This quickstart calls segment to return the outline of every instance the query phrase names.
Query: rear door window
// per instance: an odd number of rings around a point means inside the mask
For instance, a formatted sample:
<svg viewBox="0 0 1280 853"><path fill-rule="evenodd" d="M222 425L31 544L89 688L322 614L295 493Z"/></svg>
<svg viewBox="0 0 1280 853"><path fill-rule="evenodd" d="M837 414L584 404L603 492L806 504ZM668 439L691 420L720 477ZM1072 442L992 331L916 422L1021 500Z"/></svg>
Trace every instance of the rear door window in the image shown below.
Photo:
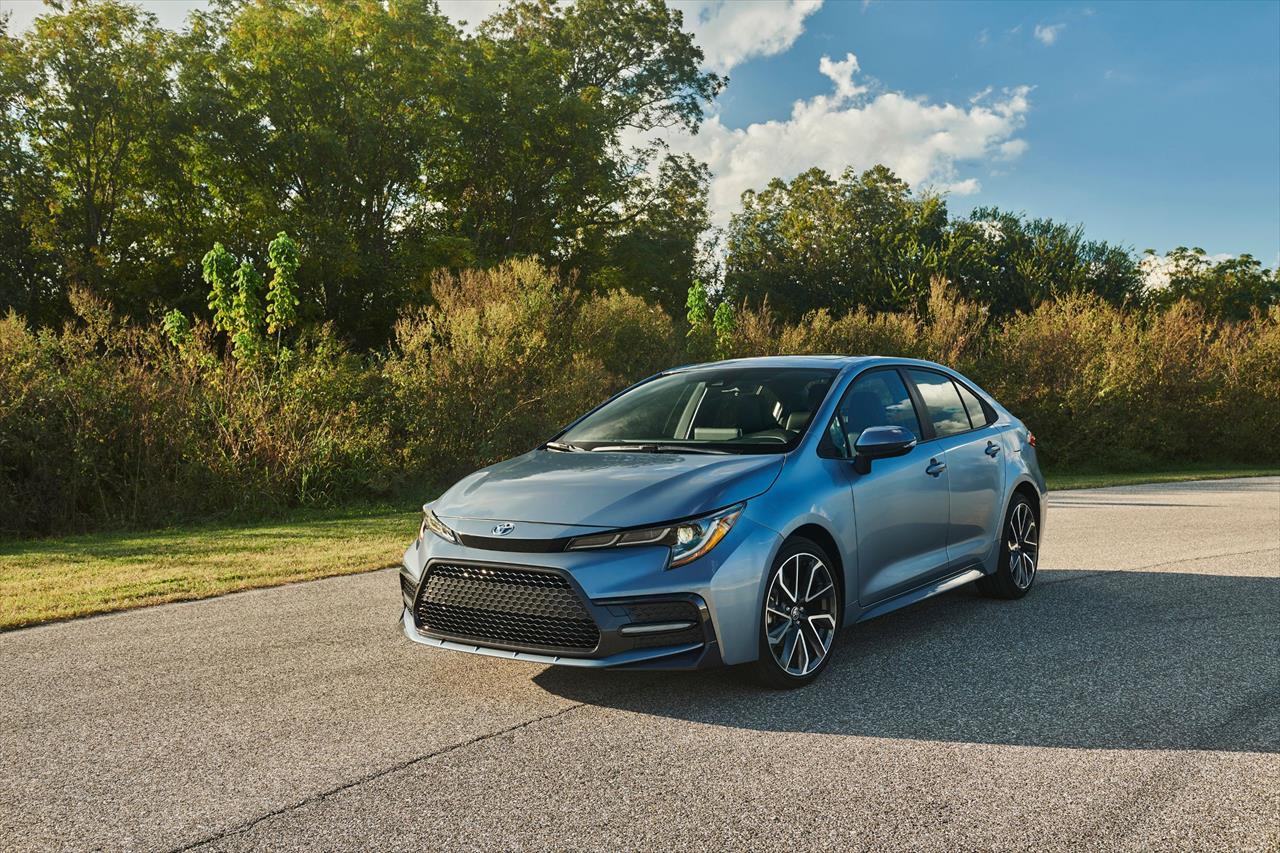
<svg viewBox="0 0 1280 853"><path fill-rule="evenodd" d="M945 437L970 430L972 426L964 404L954 383L945 375L929 371L911 369L907 372L916 387L924 403L936 437Z"/></svg>

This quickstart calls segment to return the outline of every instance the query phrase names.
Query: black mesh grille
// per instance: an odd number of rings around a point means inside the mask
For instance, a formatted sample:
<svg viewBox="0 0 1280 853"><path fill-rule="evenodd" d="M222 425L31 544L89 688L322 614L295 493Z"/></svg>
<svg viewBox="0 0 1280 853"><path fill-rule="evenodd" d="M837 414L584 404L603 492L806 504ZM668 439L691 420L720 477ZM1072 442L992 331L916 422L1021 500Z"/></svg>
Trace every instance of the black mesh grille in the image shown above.
<svg viewBox="0 0 1280 853"><path fill-rule="evenodd" d="M599 631L579 597L565 578L555 573L515 568L494 568L446 564L432 566L421 589L415 610L420 627L443 635L501 644L589 652L599 643Z"/></svg>
<svg viewBox="0 0 1280 853"><path fill-rule="evenodd" d="M660 601L652 602L633 603L625 605L631 622L639 623L648 622L699 621L699 610L693 603L686 601Z"/></svg>
<svg viewBox="0 0 1280 853"><path fill-rule="evenodd" d="M414 581L405 575L400 573L400 581L402 589L402 592L406 599L412 600L415 594L416 590Z"/></svg>

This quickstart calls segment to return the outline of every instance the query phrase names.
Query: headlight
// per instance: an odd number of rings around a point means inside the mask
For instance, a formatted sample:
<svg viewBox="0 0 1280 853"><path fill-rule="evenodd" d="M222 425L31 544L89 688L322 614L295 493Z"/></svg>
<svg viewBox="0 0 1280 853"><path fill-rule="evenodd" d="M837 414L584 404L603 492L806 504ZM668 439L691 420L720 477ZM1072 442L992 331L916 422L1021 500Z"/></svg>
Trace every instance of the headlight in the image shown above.
<svg viewBox="0 0 1280 853"><path fill-rule="evenodd" d="M446 541L456 544L458 541L457 534L441 521L428 506L424 504L423 509L424 515L420 527L418 541L422 542L428 530Z"/></svg>
<svg viewBox="0 0 1280 853"><path fill-rule="evenodd" d="M571 539L568 550L577 550L657 544L671 547L671 557L668 568L674 568L692 562L712 550L728 533L743 511L745 504L740 504L697 519L650 528L588 535Z"/></svg>

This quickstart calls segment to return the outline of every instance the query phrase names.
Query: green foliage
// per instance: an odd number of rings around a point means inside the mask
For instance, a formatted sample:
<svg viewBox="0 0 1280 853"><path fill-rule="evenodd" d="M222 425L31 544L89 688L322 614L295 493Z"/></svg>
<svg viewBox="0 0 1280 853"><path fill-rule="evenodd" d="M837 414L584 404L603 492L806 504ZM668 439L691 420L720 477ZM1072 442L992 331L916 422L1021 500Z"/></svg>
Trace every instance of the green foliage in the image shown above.
<svg viewBox="0 0 1280 853"><path fill-rule="evenodd" d="M170 343L176 349L181 350L191 343L191 325L187 317L180 311L176 309L170 309L163 317L161 322L162 328Z"/></svg>
<svg viewBox="0 0 1280 853"><path fill-rule="evenodd" d="M19 43L6 46L9 59L0 68L7 80L0 90L10 89L17 74L22 74L12 104L19 131L30 147L20 180L25 189L18 201L32 254L48 258L51 278L42 301L65 296L67 286L79 285L140 310L153 298L175 296L174 284L182 279L181 269L191 257L200 197L184 168L182 113L174 98L172 37L136 5L112 0L73 0L38 17Z"/></svg>
<svg viewBox="0 0 1280 853"><path fill-rule="evenodd" d="M273 271L267 296L267 331L271 334L277 334L294 326L297 321L297 308L299 301L297 294L297 271L300 265L300 257L297 245L282 230L269 245L269 266Z"/></svg>
<svg viewBox="0 0 1280 853"><path fill-rule="evenodd" d="M234 327L231 337L234 347L234 353L237 359L250 359L257 356L261 348L262 328L265 322L265 312L263 299L265 287L263 277L257 272L249 261L245 259L232 277L235 294L233 317Z"/></svg>
<svg viewBox="0 0 1280 853"><path fill-rule="evenodd" d="M230 334L235 330L235 289L233 279L236 270L235 259L221 243L215 243L213 247L202 259L202 275L204 282L210 287L207 304L212 313L212 322L215 329Z"/></svg>
<svg viewBox="0 0 1280 853"><path fill-rule="evenodd" d="M428 0L379 3L320 0L313 2L218 3L195 16L182 40L178 93L193 119L196 175L214 189L211 210L221 232L240 244L251 244L283 229L295 236L308 261L299 289L308 298L303 314L335 321L345 331L364 341L383 340L417 270L408 267L420 217L422 177L433 180L435 154L444 146L442 116L454 110L442 98L457 51L457 34ZM447 259L428 255L431 264Z"/></svg>
<svg viewBox="0 0 1280 853"><path fill-rule="evenodd" d="M859 305L878 311L920 307L928 294L929 280L944 264L946 207L936 196L912 197L909 187L881 165L860 174L848 169L837 181L815 167L787 182L775 179L763 191L743 193L743 210L732 218L728 231L724 287L734 297L758 306L765 301L784 318L793 319L821 307L840 314Z"/></svg>
<svg viewBox="0 0 1280 853"><path fill-rule="evenodd" d="M629 148L622 143L624 133L680 126L696 131L706 103L720 91L724 81L700 70L704 56L684 28L681 16L659 0L585 0L571 5L527 1L512 3L488 20L474 39L467 40L449 99L454 106L438 199L442 203L434 219L439 229L469 237L481 264L512 256L538 254L572 267L593 270L610 262L637 268L627 257L654 253L651 245L668 240L684 218L698 219L697 208L684 209L679 201L706 182L698 164L670 159L656 185L644 173L658 153L657 147ZM641 223L637 247L618 237L631 229L630 223ZM698 236L686 232L675 236L686 243Z"/></svg>
<svg viewBox="0 0 1280 853"><path fill-rule="evenodd" d="M687 281L708 271L699 238L710 226L707 202L709 167L688 157L667 156L663 161L655 178L640 183L634 197L626 201L615 225L606 230L600 260L581 254L577 261L599 289L622 288L657 302L672 314L681 310L687 295Z"/></svg>
<svg viewBox="0 0 1280 853"><path fill-rule="evenodd" d="M945 272L960 294L990 307L998 317L1031 309L1047 300L1071 295L1094 294L1115 305L1135 304L1140 300L1142 280L1134 258L1128 250L1105 242L1085 240L1082 226L1070 226L1045 219L1029 219L993 208L979 208L972 212L968 221L955 222L948 233L949 248Z"/></svg>
<svg viewBox="0 0 1280 853"><path fill-rule="evenodd" d="M688 289L686 301L686 317L691 330L707 325L710 319L710 303L706 287L700 279L695 279Z"/></svg>
<svg viewBox="0 0 1280 853"><path fill-rule="evenodd" d="M924 310L933 277L946 276L959 294L988 306L995 317L1032 309L1043 301L1072 294L1095 294L1118 306L1137 302L1141 292L1141 278L1132 254L1111 244L1083 239L1083 229L1043 219L1030 220L992 208L979 208L967 220L949 221L944 201L933 195L913 196L909 187L881 165L859 175L847 170L837 181L815 168L786 183L775 179L763 191L743 194L743 210L734 216L729 227L725 283L728 291L757 305L767 300L780 315L791 320L819 307L841 313L863 305L873 311Z"/></svg>
<svg viewBox="0 0 1280 853"><path fill-rule="evenodd" d="M1143 263L1162 271L1163 279L1148 292L1149 302L1164 309L1184 299L1196 304L1212 317L1239 320L1247 319L1255 310L1265 313L1273 306L1280 305L1280 271L1263 268L1260 262L1248 254L1219 260L1210 259L1203 249L1178 247L1161 259L1148 250Z"/></svg>

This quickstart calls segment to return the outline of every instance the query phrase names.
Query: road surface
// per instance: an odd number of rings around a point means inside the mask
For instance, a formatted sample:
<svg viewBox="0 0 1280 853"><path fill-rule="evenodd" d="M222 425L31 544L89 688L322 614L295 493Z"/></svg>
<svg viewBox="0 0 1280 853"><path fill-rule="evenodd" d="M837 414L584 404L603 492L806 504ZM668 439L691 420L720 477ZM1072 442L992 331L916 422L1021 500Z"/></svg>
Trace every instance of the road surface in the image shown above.
<svg viewBox="0 0 1280 853"><path fill-rule="evenodd" d="M804 691L761 693L732 671L672 675L563 670L412 646L398 635L398 585L390 570L44 626L0 635L0 849L666 849L1264 849L1280 849L1280 477L1053 493L1037 586L1022 602L994 602L964 589L847 631L825 677Z"/></svg>

